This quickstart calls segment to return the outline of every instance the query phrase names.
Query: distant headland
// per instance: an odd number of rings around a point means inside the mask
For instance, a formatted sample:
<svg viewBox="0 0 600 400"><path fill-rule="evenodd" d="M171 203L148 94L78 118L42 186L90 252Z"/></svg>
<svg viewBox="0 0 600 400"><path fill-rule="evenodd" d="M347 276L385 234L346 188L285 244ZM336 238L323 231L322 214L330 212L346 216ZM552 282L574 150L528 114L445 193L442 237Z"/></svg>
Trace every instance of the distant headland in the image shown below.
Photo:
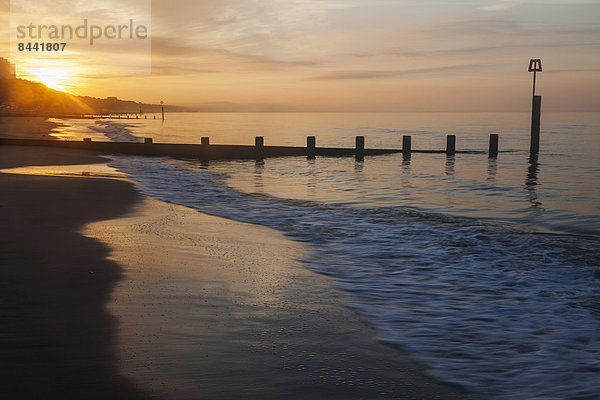
<svg viewBox="0 0 600 400"><path fill-rule="evenodd" d="M116 97L98 98L87 96L78 96L65 92L52 89L41 83L17 78L14 65L4 58L0 58L0 115L42 115L46 116L57 115L119 114L161 113L161 104L150 104L127 100L121 100ZM190 108L172 105L164 105L165 111L175 112L196 111Z"/></svg>

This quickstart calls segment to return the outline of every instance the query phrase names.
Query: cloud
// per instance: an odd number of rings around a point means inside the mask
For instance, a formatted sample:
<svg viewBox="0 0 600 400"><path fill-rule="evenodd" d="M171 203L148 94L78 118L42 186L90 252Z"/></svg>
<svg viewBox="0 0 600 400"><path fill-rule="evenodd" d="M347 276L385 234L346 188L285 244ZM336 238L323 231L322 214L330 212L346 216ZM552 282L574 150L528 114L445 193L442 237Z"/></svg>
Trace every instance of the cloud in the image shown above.
<svg viewBox="0 0 600 400"><path fill-rule="evenodd" d="M600 72L600 68L591 68L587 69L564 69L548 70L544 70L544 74L551 73L558 73L556 74L563 73L591 73Z"/></svg>
<svg viewBox="0 0 600 400"><path fill-rule="evenodd" d="M516 6L525 2L527 1L525 0L502 0L493 4L481 7L482 10L494 11L503 10L515 7Z"/></svg>
<svg viewBox="0 0 600 400"><path fill-rule="evenodd" d="M484 46L482 47L459 48L451 49L428 50L416 51L406 51L400 50L392 51L370 52L360 52L350 53L346 55L361 58L367 58L383 56L412 57L427 57L445 55L475 54L493 51L506 48L509 46Z"/></svg>
<svg viewBox="0 0 600 400"><path fill-rule="evenodd" d="M301 67L318 65L318 63L308 60L288 60L276 59L261 55L247 54L232 51L217 47L212 47L174 37L158 36L153 36L152 41L152 51L153 57L162 58L171 58L176 57L187 62L191 59L199 59L205 57L219 58L237 62L272 68L279 67Z"/></svg>
<svg viewBox="0 0 600 400"><path fill-rule="evenodd" d="M593 4L600 4L600 0L496 0L491 4L480 7L480 9L490 11L496 11L510 9L522 4L528 3L532 3L550 5L570 5Z"/></svg>
<svg viewBox="0 0 600 400"><path fill-rule="evenodd" d="M475 64L467 64L465 65L460 65L404 70L369 70L347 71L337 71L312 77L311 80L358 80L384 78L405 76L410 75L417 75L438 74L456 71L468 71L481 68L483 65Z"/></svg>
<svg viewBox="0 0 600 400"><path fill-rule="evenodd" d="M346 54L350 56L360 58L387 57L403 57L412 58L421 57L452 56L475 55L483 53L493 53L501 51L507 51L517 49L528 49L533 48L537 49L548 48L569 48L596 47L600 46L600 41L596 42L582 43L564 42L566 43L534 43L522 44L514 43L502 45L464 48L430 50L416 51L404 51L400 50L394 51L372 52L361 52ZM571 34L575 31L569 31ZM579 33L584 30L576 32Z"/></svg>
<svg viewBox="0 0 600 400"><path fill-rule="evenodd" d="M161 64L159 65L153 65L151 71L149 71L152 75L171 76L188 75L211 74L221 72L218 70L212 70L188 65L168 64ZM87 79L124 79L128 78L139 77L141 74L113 73L114 74L104 73L83 73L79 77Z"/></svg>

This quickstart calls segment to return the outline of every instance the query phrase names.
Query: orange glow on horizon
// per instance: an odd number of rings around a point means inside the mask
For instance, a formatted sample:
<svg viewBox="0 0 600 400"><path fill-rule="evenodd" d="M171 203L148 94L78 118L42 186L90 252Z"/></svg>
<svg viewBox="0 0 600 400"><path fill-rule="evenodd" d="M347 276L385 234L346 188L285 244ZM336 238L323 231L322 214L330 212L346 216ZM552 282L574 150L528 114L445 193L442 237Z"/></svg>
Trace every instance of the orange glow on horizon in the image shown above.
<svg viewBox="0 0 600 400"><path fill-rule="evenodd" d="M77 87L78 73L77 75L75 67L64 63L52 62L55 60L38 60L34 63L28 63L22 67L18 73L19 77L28 80L40 82L52 89L68 92Z"/></svg>

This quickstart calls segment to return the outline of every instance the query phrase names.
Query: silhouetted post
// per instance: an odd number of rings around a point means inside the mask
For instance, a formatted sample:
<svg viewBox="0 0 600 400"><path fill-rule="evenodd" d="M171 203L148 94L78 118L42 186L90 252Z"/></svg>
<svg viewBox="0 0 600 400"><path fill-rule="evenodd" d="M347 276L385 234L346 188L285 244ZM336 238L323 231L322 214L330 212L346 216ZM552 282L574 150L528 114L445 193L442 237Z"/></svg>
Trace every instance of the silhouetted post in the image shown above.
<svg viewBox="0 0 600 400"><path fill-rule="evenodd" d="M257 160L261 160L263 159L264 149L264 137L260 136L256 136L255 138L255 142L256 154Z"/></svg>
<svg viewBox="0 0 600 400"><path fill-rule="evenodd" d="M307 136L307 157L310 159L314 159L315 157L316 141L316 137L314 136Z"/></svg>
<svg viewBox="0 0 600 400"><path fill-rule="evenodd" d="M355 141L355 155L357 159L362 160L364 157L365 141L365 137L363 136L356 136Z"/></svg>
<svg viewBox="0 0 600 400"><path fill-rule="evenodd" d="M210 142L210 138L208 137L201 137L201 145L208 146Z"/></svg>
<svg viewBox="0 0 600 400"><path fill-rule="evenodd" d="M403 156L408 157L412 156L411 155L411 136L403 136L402 139L402 150Z"/></svg>
<svg viewBox="0 0 600 400"><path fill-rule="evenodd" d="M536 84L536 72L542 72L542 65L540 59L531 59L529 65L528 71L534 73L533 78L532 110L531 125L530 153L535 154L539 152L540 138L540 130L541 108L541 96L536 96L535 92Z"/></svg>
<svg viewBox="0 0 600 400"><path fill-rule="evenodd" d="M83 141L85 144L90 144L92 143L92 139L90 138L84 138Z"/></svg>
<svg viewBox="0 0 600 400"><path fill-rule="evenodd" d="M151 144L153 143L153 139L151 138L145 138L144 141L145 144Z"/></svg>
<svg viewBox="0 0 600 400"><path fill-rule="evenodd" d="M541 109L541 96L534 96L533 99L532 109L531 132L530 149L530 153L534 154L539 152L540 142L540 131Z"/></svg>
<svg viewBox="0 0 600 400"><path fill-rule="evenodd" d="M454 135L447 135L446 148L446 152L447 156L450 156L455 154L456 142L456 136Z"/></svg>
<svg viewBox="0 0 600 400"><path fill-rule="evenodd" d="M164 115L164 105L163 107L164 102L162 101L160 102L161 106L161 112L163 122L165 118Z"/></svg>
<svg viewBox="0 0 600 400"><path fill-rule="evenodd" d="M492 158L496 158L498 154L498 145L499 135L497 134L490 134L489 145L489 157Z"/></svg>

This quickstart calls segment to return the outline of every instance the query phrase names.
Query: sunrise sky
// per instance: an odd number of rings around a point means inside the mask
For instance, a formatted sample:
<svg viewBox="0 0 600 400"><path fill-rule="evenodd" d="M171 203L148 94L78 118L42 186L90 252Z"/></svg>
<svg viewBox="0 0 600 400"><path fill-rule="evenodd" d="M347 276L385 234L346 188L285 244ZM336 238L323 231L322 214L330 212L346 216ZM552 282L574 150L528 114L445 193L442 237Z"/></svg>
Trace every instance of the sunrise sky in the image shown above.
<svg viewBox="0 0 600 400"><path fill-rule="evenodd" d="M17 74L23 78L40 80L73 93L102 97L110 96L152 103L162 100L169 104L195 106L205 110L296 111L524 111L530 108L531 76L526 67L530 58L542 58L544 70L538 77L538 93L543 96L545 110L574 111L600 111L600 0L467 0L461 1L427 0L154 0L151 5L151 46L136 45L123 49L112 45L72 46L73 51L43 59L11 54L10 36L15 29L9 18L10 0L0 0L3 31L0 56L17 60ZM119 2L96 0L92 11L82 8L87 2L75 0L27 0L39 13L34 23L69 23L89 17L100 23L117 15L123 20L136 19L136 9L119 10ZM140 15L145 0L140 0Z"/></svg>

